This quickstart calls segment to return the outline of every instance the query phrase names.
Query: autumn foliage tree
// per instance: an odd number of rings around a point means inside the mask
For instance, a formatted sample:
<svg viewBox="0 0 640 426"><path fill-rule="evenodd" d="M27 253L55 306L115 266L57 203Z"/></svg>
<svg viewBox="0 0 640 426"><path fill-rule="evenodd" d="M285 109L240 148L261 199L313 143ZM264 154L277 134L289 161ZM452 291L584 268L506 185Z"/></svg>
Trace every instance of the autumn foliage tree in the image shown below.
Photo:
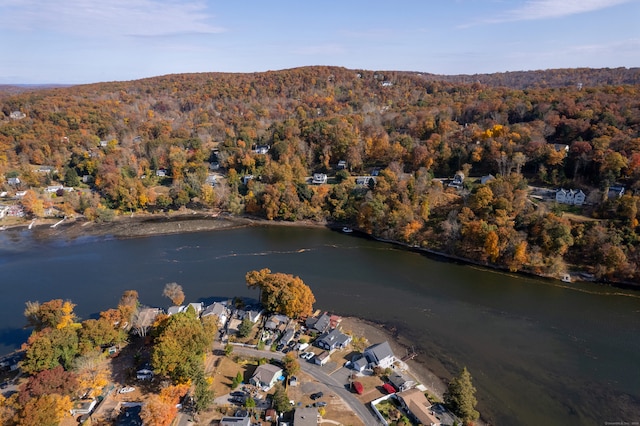
<svg viewBox="0 0 640 426"><path fill-rule="evenodd" d="M205 328L198 317L187 312L182 312L169 317L160 324L152 353L152 365L158 373L168 375L175 383L184 383L195 378L203 369L203 361L204 353L211 344L214 336L205 332Z"/></svg>
<svg viewBox="0 0 640 426"><path fill-rule="evenodd" d="M178 283L172 282L166 284L163 290L163 295L171 300L174 305L180 305L185 301L185 296L182 287Z"/></svg>
<svg viewBox="0 0 640 426"><path fill-rule="evenodd" d="M315 298L309 287L299 278L289 274L279 273L273 273L266 268L259 271L251 271L246 274L246 281L249 288L258 288L260 291L260 301L267 310L284 314L292 318L296 318L308 316L312 313L312 309Z"/></svg>

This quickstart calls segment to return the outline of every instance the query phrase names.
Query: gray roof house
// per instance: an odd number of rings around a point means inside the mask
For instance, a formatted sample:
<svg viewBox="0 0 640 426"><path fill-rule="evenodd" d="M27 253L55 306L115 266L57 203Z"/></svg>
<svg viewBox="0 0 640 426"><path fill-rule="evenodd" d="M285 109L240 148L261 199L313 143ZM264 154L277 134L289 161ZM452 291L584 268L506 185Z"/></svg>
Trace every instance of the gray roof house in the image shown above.
<svg viewBox="0 0 640 426"><path fill-rule="evenodd" d="M284 344L288 344L293 338L295 334L295 330L292 328L287 328L282 336L280 340L280 342Z"/></svg>
<svg viewBox="0 0 640 426"><path fill-rule="evenodd" d="M170 316L185 311L186 307L187 306L182 305L180 306L172 306L168 308L167 313Z"/></svg>
<svg viewBox="0 0 640 426"><path fill-rule="evenodd" d="M264 364L258 366L250 380L250 383L260 388L267 390L271 388L278 380L283 374L283 370L279 367L275 365L271 364Z"/></svg>
<svg viewBox="0 0 640 426"><path fill-rule="evenodd" d="M219 421L219 426L251 426L251 418L249 417L224 417Z"/></svg>
<svg viewBox="0 0 640 426"><path fill-rule="evenodd" d="M230 311L223 303L216 302L210 305L202 312L201 317L205 317L207 316L214 315L218 317L218 323L219 327L224 327L230 315Z"/></svg>
<svg viewBox="0 0 640 426"><path fill-rule="evenodd" d="M352 368L359 371L369 368L379 367L385 369L390 367L395 363L397 359L393 353L388 342L386 341L381 343L375 344L365 349L362 357L356 360L352 361Z"/></svg>
<svg viewBox="0 0 640 426"><path fill-rule="evenodd" d="M389 375L389 381L399 392L405 391L411 389L417 385L414 379L400 371L395 371Z"/></svg>
<svg viewBox="0 0 640 426"><path fill-rule="evenodd" d="M311 407L301 407L295 409L294 415L294 419L293 424L296 426L315 426L319 424L318 419L319 416L317 408Z"/></svg>
<svg viewBox="0 0 640 426"><path fill-rule="evenodd" d="M331 351L337 349L342 349L346 347L351 341L352 337L343 333L337 329L334 329L318 338L315 343L319 347Z"/></svg>
<svg viewBox="0 0 640 426"><path fill-rule="evenodd" d="M330 318L331 318L329 314L325 312L319 318L311 317L306 320L305 324L310 331L319 333L323 333L329 328L330 322Z"/></svg>

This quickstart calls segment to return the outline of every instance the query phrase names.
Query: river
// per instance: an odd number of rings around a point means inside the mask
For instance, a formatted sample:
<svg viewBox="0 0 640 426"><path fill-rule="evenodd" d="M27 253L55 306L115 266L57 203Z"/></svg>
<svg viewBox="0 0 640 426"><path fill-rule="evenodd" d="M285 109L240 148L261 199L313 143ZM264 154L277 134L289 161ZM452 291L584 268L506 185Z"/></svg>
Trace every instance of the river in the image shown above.
<svg viewBox="0 0 640 426"><path fill-rule="evenodd" d="M84 320L116 305L124 289L136 289L144 304L167 307L170 302L160 294L166 282L177 282L183 286L188 302L234 297L257 297L257 292L246 288L244 276L248 270L265 268L300 276L312 289L317 299L316 307L344 315L358 316L395 327L403 341L417 347L419 361L427 364L438 376L447 377L467 365L478 391L479 410L494 425L602 425L608 422L640 422L640 294L587 283L569 284L514 275L440 261L386 244L322 229L275 226L260 226L229 230L125 239L87 237L74 240L37 240L27 231L3 231L0 235L0 352L15 350L29 335L22 313L27 300L71 299L77 306L75 311Z"/></svg>

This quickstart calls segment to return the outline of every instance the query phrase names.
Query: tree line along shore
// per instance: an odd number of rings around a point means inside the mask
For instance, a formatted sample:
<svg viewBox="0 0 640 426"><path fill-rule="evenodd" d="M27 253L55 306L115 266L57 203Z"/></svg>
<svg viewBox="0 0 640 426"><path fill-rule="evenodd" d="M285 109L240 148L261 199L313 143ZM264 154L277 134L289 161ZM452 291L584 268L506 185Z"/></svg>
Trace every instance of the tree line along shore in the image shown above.
<svg viewBox="0 0 640 426"><path fill-rule="evenodd" d="M0 91L0 225L8 227L17 216L29 223L48 217L60 226L73 217L81 217L93 223L110 222L119 216L176 211L184 208L218 211L284 222L304 221L341 224L377 238L390 240L494 267L552 277L576 277L635 285L640 281L638 241L638 196L640 169L640 108L637 101L639 69L565 70L480 76L474 79L402 72L355 70L333 67L308 67L274 72L247 74L210 73L166 76L142 80L23 91Z"/></svg>

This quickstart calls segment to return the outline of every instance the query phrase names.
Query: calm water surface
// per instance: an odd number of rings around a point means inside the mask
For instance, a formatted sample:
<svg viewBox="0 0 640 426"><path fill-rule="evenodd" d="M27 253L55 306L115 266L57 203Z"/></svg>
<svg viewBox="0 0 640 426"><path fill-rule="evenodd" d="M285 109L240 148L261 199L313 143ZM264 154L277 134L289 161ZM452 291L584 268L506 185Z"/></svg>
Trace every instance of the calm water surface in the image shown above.
<svg viewBox="0 0 640 426"><path fill-rule="evenodd" d="M325 230L282 227L256 227L231 230L122 240L89 238L72 241L38 241L29 233L0 232L0 353L13 350L28 337L22 314L26 300L72 299L81 318L88 318L116 305L124 289L137 289L144 304L166 307L169 301L161 295L165 283L175 281L183 286L188 301L205 301L236 296L256 297L258 293L245 287L245 272L266 267L274 271L298 275L313 289L319 308L382 322L397 328L402 339L415 345L420 359L442 377L448 377L466 364L478 389L479 409L494 425L603 425L607 422L640 422L640 294L588 284L564 286L554 282L527 278L437 261L383 244Z"/></svg>

